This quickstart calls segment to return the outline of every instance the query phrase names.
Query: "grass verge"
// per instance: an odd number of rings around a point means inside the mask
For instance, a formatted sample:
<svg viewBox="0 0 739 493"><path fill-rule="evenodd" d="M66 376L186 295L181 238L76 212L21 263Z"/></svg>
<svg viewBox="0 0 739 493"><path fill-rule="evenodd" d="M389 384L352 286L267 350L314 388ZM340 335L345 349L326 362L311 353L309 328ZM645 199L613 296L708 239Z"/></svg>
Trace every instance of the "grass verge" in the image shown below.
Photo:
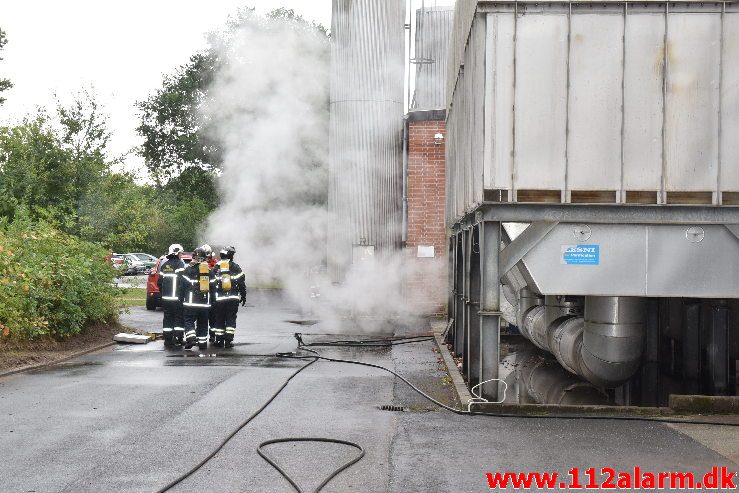
<svg viewBox="0 0 739 493"><path fill-rule="evenodd" d="M147 293L145 288L121 288L121 301L123 307L130 307L145 306L146 302Z"/></svg>
<svg viewBox="0 0 739 493"><path fill-rule="evenodd" d="M112 341L112 336L118 333L131 331L118 324L101 324L91 326L85 329L78 335L60 340L56 340L52 338L41 338L31 341L6 341L0 342L0 373L7 371L40 364L48 363L68 357L76 353L97 347Z"/></svg>

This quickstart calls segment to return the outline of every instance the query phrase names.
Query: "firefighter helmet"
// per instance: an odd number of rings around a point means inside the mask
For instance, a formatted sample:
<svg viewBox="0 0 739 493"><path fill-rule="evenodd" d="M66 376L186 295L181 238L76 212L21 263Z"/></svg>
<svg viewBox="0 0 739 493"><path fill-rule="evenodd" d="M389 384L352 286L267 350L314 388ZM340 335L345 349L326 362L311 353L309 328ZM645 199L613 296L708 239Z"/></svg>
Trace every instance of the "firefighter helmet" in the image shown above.
<svg viewBox="0 0 739 493"><path fill-rule="evenodd" d="M224 259L233 260L235 253L236 252L235 247L231 246L225 248L220 251L220 255L221 259L226 260Z"/></svg>
<svg viewBox="0 0 739 493"><path fill-rule="evenodd" d="M169 246L167 257L173 257L179 255L184 249L182 245L180 244L173 244Z"/></svg>
<svg viewBox="0 0 739 493"><path fill-rule="evenodd" d="M202 247L199 247L194 250L192 259L197 262L201 262L205 261L208 255L207 251Z"/></svg>

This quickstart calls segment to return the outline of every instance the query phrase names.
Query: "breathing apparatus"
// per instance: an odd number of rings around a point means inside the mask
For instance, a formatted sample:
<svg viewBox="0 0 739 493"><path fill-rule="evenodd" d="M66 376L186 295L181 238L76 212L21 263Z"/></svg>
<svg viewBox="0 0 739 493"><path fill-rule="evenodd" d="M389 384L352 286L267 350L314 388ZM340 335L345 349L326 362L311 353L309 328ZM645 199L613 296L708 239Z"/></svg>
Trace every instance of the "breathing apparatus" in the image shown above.
<svg viewBox="0 0 739 493"><path fill-rule="evenodd" d="M193 251L193 261L198 263L198 285L199 291L204 293L209 291L210 277L210 270L208 265L205 261L207 253L201 246Z"/></svg>
<svg viewBox="0 0 739 493"><path fill-rule="evenodd" d="M221 260L218 264L220 269L221 279L221 284L224 291L230 291L232 287L230 268L230 262L233 258L235 253L235 248L232 246L222 249L220 253Z"/></svg>

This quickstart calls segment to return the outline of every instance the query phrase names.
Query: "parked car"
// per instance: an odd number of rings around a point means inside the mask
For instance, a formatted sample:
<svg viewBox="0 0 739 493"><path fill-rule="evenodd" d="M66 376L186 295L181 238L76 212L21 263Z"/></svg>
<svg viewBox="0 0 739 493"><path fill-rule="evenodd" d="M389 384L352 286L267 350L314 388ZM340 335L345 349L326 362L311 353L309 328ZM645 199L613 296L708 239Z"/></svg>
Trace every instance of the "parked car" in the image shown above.
<svg viewBox="0 0 739 493"><path fill-rule="evenodd" d="M125 257L129 265L127 273L132 275L141 274L149 274L156 264L157 262L157 258L151 255L143 253L127 253Z"/></svg>
<svg viewBox="0 0 739 493"><path fill-rule="evenodd" d="M158 259L155 265L150 271L147 282L147 291L146 306L147 310L156 310L157 307L161 306L161 294L158 287L159 269L160 265L167 259L164 255ZM187 265L192 259L192 253L186 252L180 253L180 257Z"/></svg>
<svg viewBox="0 0 739 493"><path fill-rule="evenodd" d="M124 256L116 253L113 253L107 257L108 260L119 274L117 275L123 275L128 268L128 264Z"/></svg>

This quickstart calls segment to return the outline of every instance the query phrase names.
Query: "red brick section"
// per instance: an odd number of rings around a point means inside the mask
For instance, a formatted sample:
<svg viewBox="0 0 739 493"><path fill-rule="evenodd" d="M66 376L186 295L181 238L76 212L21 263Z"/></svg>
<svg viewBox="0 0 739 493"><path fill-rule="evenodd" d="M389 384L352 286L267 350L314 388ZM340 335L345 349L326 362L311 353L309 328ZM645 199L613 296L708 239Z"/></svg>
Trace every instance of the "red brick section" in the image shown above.
<svg viewBox="0 0 739 493"><path fill-rule="evenodd" d="M447 275L447 243L445 227L445 139L438 144L435 140L435 135L440 133L446 137L446 126L444 121L410 121L409 125L408 144L408 174L407 183L408 231L406 249L409 270L406 283L407 299L417 311L427 314L443 314L446 310ZM434 247L435 258L417 258L418 245Z"/></svg>

